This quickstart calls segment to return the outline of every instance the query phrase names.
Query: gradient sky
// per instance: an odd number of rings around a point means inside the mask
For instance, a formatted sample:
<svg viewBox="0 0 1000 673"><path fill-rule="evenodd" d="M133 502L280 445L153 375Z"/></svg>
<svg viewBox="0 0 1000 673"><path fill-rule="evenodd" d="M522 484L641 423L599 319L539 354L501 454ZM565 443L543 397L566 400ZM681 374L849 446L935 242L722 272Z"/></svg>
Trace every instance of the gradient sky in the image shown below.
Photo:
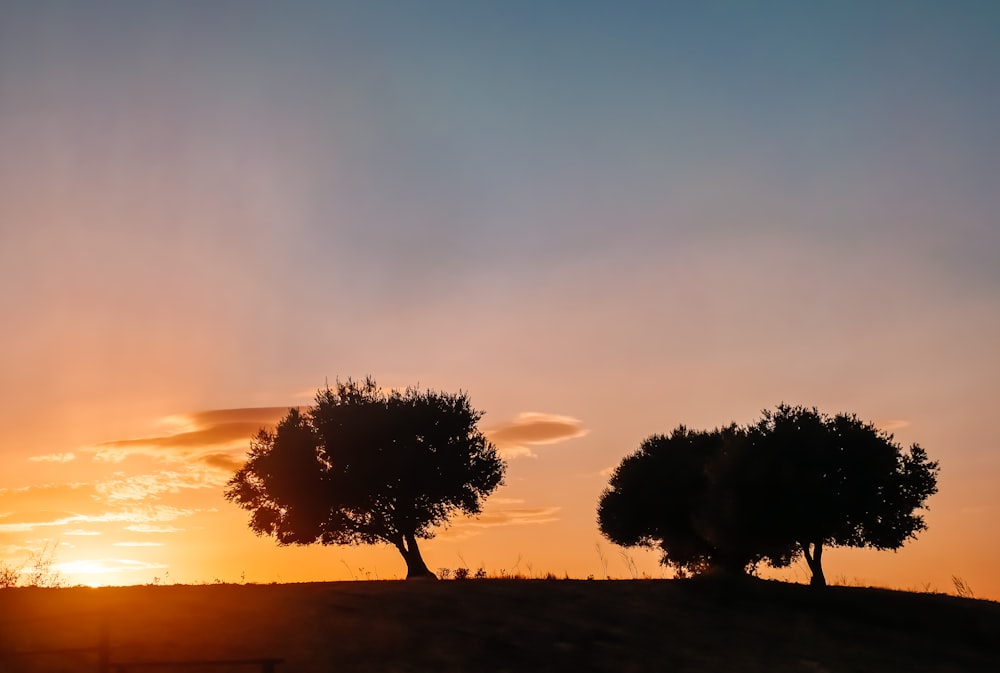
<svg viewBox="0 0 1000 673"><path fill-rule="evenodd" d="M940 493L930 500L929 530L897 553L830 551L825 568L831 581L951 591L954 574L980 595L1000 600L1000 442L994 425L1000 392L1000 10L995 2L340 2L7 2L0 5L0 484L0 557L17 561L48 543L70 583L324 580L406 574L399 555L390 548L279 548L246 529L247 516L220 496L253 431L310 399L326 380L373 375L381 385L468 391L488 430L510 459L507 481L478 521L457 523L423 548L429 566L600 576L629 576L626 558L596 531L596 503L610 469L651 433L751 421L781 401L859 414L941 460ZM628 552L641 572L663 576L653 553ZM780 575L804 582L803 564Z"/></svg>

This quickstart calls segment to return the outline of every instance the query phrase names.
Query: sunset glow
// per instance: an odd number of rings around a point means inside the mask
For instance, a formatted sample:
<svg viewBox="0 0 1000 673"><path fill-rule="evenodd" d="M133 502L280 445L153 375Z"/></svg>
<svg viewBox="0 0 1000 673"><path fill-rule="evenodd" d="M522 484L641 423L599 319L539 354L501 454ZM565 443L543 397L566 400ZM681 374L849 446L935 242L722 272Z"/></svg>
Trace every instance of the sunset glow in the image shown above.
<svg viewBox="0 0 1000 673"><path fill-rule="evenodd" d="M0 300L5 329L0 356L0 562L25 569L43 550L67 584L250 582L402 578L406 568L392 547L280 547L249 532L246 513L223 499L223 487L245 458L250 438L338 378L373 376L382 386L466 391L508 464L507 478L478 519L458 519L422 548L428 566L578 577L669 576L652 551L618 549L598 535L595 506L611 469L649 434L751 421L781 401L860 415L941 462L939 493L929 500L928 530L897 552L829 550L825 562L830 581L951 592L958 576L980 596L1000 600L1000 444L993 423L1000 400L1000 7L989 3L724 3L715 9L644 3L172 2L6 3L0 10ZM806 582L804 564L771 575Z"/></svg>

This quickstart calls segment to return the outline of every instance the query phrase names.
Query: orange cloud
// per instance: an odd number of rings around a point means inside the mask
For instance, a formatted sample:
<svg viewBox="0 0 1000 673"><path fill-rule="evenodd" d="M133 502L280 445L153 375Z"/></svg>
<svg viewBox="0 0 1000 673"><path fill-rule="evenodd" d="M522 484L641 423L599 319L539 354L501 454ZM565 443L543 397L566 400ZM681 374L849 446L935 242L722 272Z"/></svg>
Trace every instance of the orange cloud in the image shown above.
<svg viewBox="0 0 1000 673"><path fill-rule="evenodd" d="M236 457L229 454L218 453L203 455L200 460L207 466L220 469L230 475L240 469L244 463L243 457Z"/></svg>
<svg viewBox="0 0 1000 673"><path fill-rule="evenodd" d="M108 502L156 499L163 493L177 493L189 489L218 488L225 484L232 475L231 471L194 465L187 467L181 471L164 471L153 473L127 476L122 473L116 473L115 478L95 483L94 487L96 492Z"/></svg>
<svg viewBox="0 0 1000 673"><path fill-rule="evenodd" d="M589 431L582 427L581 421L573 417L533 412L521 414L512 421L485 431L488 438L496 444L504 458L531 457L535 456L530 446L552 444L586 435Z"/></svg>
<svg viewBox="0 0 1000 673"><path fill-rule="evenodd" d="M16 515L9 513L0 515L0 533L28 532L40 528L55 527L85 523L107 523L124 522L133 523L170 521L174 519L195 514L200 510L148 505L112 512L103 512L95 514L85 514L63 511L46 511L20 512Z"/></svg>
<svg viewBox="0 0 1000 673"><path fill-rule="evenodd" d="M541 507L523 507L523 500L505 499L497 499L488 503L483 513L477 517L473 516L458 519L449 527L439 532L440 537L453 539L470 537L481 533L480 529L503 526L544 524L559 520L557 515L561 508L557 506Z"/></svg>
<svg viewBox="0 0 1000 673"><path fill-rule="evenodd" d="M28 458L29 461L40 462L61 462L59 463L69 462L75 460L75 454L71 452L62 452L64 453L59 453L36 456L32 456Z"/></svg>
<svg viewBox="0 0 1000 673"><path fill-rule="evenodd" d="M247 423L258 426L265 425L274 425L287 414L290 406L277 406L273 407L249 407L226 409L208 410L195 412L178 417L174 417L188 420L193 426L198 428L232 424L243 424Z"/></svg>
<svg viewBox="0 0 1000 673"><path fill-rule="evenodd" d="M910 421L902 419L890 419L874 423L878 428L886 432L892 433L893 432L907 427L911 424Z"/></svg>
<svg viewBox="0 0 1000 673"><path fill-rule="evenodd" d="M227 455L219 449L247 448L250 439L262 427L274 426L288 411L288 407L259 407L202 411L163 419L165 423L177 427L177 431L155 436L102 442L91 449L97 461L120 462L132 455L146 455L167 462L180 462L192 459L218 463Z"/></svg>
<svg viewBox="0 0 1000 673"><path fill-rule="evenodd" d="M525 507L508 509L484 513L477 518L463 522L463 525L475 527L488 527L531 524L539 524L552 522L558 520L557 514L561 508L553 505L553 507L547 507L529 508Z"/></svg>
<svg viewBox="0 0 1000 673"><path fill-rule="evenodd" d="M170 465L170 469L144 474L116 473L110 477L90 483L49 484L0 489L0 534L7 535L39 530L60 530L60 534L77 536L97 534L104 528L93 524L129 524L133 526L149 526L134 532L172 532L177 529L151 526L201 511L154 505L139 506L167 495L201 489L218 491L241 465L252 436L262 427L273 426L287 413L289 407L262 407L203 411L164 419L165 431L151 436L104 442L85 449L97 461L120 462L132 455L142 455ZM79 454L54 453L30 458L39 462L67 463Z"/></svg>
<svg viewBox="0 0 1000 673"><path fill-rule="evenodd" d="M171 526L160 526L148 524L134 524L124 527L124 530L140 533L161 534L178 532L182 532L184 529Z"/></svg>

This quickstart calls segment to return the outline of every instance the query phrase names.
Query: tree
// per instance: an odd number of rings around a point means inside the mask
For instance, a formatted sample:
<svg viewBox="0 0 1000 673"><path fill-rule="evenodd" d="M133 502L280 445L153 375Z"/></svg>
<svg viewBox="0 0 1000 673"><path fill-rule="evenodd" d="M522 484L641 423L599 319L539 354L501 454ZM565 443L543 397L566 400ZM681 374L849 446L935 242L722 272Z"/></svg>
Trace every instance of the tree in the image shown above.
<svg viewBox="0 0 1000 673"><path fill-rule="evenodd" d="M889 435L852 415L826 416L813 409L780 405L775 412L765 411L760 421L748 427L730 426L710 432L691 431L681 426L669 436L653 435L617 467L599 501L598 522L602 534L621 546L659 546L663 552L662 562L679 570L695 573L714 570L736 575L762 562L782 568L802 554L810 568L812 585L825 585L821 554L826 546L843 546L897 549L927 526L918 511L936 490L937 463L928 460L926 452L915 443L907 453Z"/></svg>
<svg viewBox="0 0 1000 673"><path fill-rule="evenodd" d="M662 563L683 573L719 572L727 574L743 574L746 568L759 562L767 551L755 526L756 521L740 496L739 474L732 468L734 459L746 450L747 432L734 425L711 431L692 431L681 425L669 435L654 435L646 439L637 451L626 457L614 471L598 505L598 522L601 533L611 541L622 546L658 547L662 552Z"/></svg>
<svg viewBox="0 0 1000 673"><path fill-rule="evenodd" d="M890 434L847 413L830 417L814 409L781 405L773 412L765 411L762 418L750 431L752 450L743 463L743 473L768 494L761 510L769 519L770 533L786 542L791 556L803 555L811 571L811 585L826 585L821 559L825 547L843 546L895 551L927 526L919 510L926 508L926 499L937 492L938 462L928 460L927 452L915 443L905 452Z"/></svg>
<svg viewBox="0 0 1000 673"><path fill-rule="evenodd" d="M472 408L467 395L410 389L384 392L370 377L360 384L351 380L317 392L314 406L305 411L291 408L272 433L262 428L253 440L246 463L228 483L224 497L251 512L249 526L256 534L274 536L279 544L392 544L406 561L407 578L434 577L423 560L416 540L433 538L433 527L446 523L455 513L480 514L482 500L502 484L505 466L496 449L476 427L483 413Z"/></svg>

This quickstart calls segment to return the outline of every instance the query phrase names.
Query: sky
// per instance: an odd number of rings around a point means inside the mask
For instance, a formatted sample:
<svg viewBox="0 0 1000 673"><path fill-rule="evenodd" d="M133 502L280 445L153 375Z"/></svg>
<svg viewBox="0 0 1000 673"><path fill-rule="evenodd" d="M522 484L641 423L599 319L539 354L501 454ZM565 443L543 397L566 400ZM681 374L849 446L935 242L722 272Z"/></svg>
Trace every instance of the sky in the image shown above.
<svg viewBox="0 0 1000 673"><path fill-rule="evenodd" d="M52 1L0 4L0 542L0 558L14 564L45 548L68 584L258 582L402 578L406 567L391 547L280 547L248 530L248 516L221 496L254 435L333 380L371 376L382 386L467 391L486 431L508 459L507 479L476 520L457 520L422 547L428 566L578 577L670 576L651 551L620 549L599 536L595 506L612 468L651 434L753 421L781 401L859 415L940 461L939 493L929 500L928 530L897 552L830 550L824 564L831 582L950 592L957 576L979 596L1000 600L1000 445L994 424L1000 391L1000 6L992 2L494 2ZM806 582L804 562L775 576Z"/></svg>

